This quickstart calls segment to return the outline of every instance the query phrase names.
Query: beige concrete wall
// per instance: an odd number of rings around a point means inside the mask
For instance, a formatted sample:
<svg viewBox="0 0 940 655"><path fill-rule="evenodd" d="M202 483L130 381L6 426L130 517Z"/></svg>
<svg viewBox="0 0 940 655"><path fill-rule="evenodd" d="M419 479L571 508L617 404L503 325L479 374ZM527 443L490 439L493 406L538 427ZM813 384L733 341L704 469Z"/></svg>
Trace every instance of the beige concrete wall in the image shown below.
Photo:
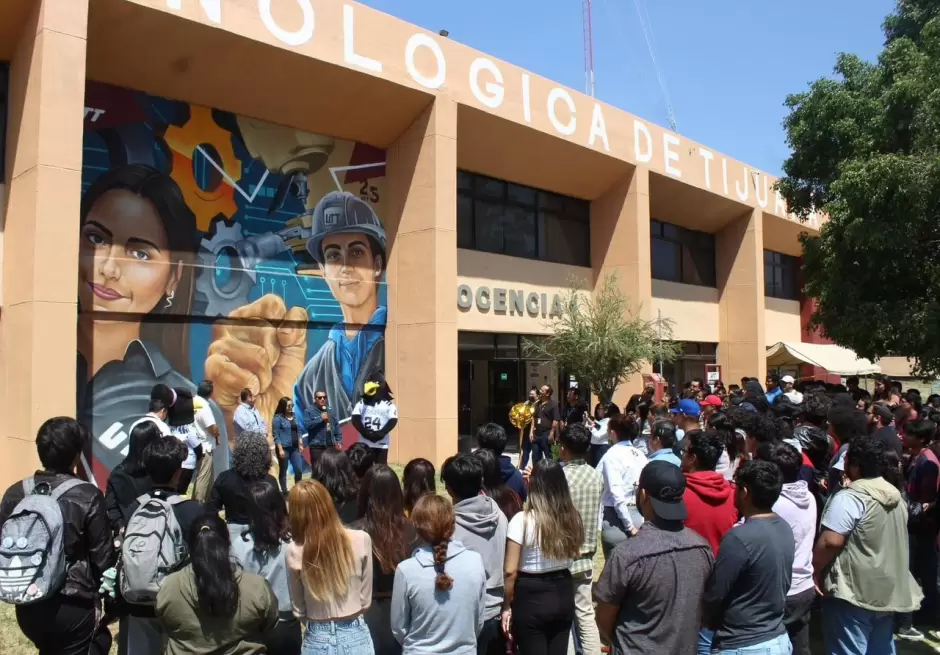
<svg viewBox="0 0 940 655"><path fill-rule="evenodd" d="M674 322L673 336L675 340L695 342L716 342L720 341L719 318L719 291L715 288L683 284L652 279L651 317L656 318L660 312L663 319L670 319Z"/></svg>
<svg viewBox="0 0 940 655"><path fill-rule="evenodd" d="M891 377L911 377L912 362L906 358L902 357L885 357L877 360L877 364L882 368L882 373Z"/></svg>
<svg viewBox="0 0 940 655"><path fill-rule="evenodd" d="M559 295L574 281L579 281L586 286L590 284L592 269L468 250L457 249L457 285L466 285L475 291L480 285L492 289L523 290L526 295L530 293L545 294L550 309L553 296ZM457 286L451 295L458 330L467 331L530 334L545 334L551 332L551 322L548 316L537 315L533 316L526 312L519 316L510 312L500 313L493 310L483 311L478 309L475 303L468 309L460 309L457 305Z"/></svg>
<svg viewBox="0 0 940 655"><path fill-rule="evenodd" d="M769 297L764 297L764 316L765 342L768 347L779 342L792 342L799 343L802 339L802 333L799 301L781 299Z"/></svg>

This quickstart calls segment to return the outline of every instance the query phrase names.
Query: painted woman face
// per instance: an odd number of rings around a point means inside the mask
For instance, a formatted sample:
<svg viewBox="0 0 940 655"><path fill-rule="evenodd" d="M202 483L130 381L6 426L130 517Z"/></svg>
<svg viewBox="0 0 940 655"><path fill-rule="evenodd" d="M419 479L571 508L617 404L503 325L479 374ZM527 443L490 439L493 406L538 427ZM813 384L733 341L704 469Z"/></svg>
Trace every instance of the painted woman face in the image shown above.
<svg viewBox="0 0 940 655"><path fill-rule="evenodd" d="M373 253L368 239L363 233L339 233L327 236L322 243L324 263L324 276L334 297L341 305L359 307L376 300L377 287L382 271L382 255Z"/></svg>
<svg viewBox="0 0 940 655"><path fill-rule="evenodd" d="M181 272L181 263L173 264L167 242L167 236L160 217L151 203L132 192L118 189L106 192L93 205L80 230L79 269L79 300L83 308L99 311L124 312L147 314L154 310L164 297L175 291Z"/></svg>

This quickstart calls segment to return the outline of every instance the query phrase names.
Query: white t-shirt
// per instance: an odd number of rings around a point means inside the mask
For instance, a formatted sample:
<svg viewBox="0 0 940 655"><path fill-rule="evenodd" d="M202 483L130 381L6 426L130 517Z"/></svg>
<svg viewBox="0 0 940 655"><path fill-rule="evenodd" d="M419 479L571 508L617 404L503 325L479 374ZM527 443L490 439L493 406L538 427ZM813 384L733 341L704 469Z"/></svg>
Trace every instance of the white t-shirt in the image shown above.
<svg viewBox="0 0 940 655"><path fill-rule="evenodd" d="M152 422L157 426L163 436L168 436L172 434L171 428L162 420L159 418L150 414L148 414L133 422L128 430L128 435L138 425L145 422Z"/></svg>
<svg viewBox="0 0 940 655"><path fill-rule="evenodd" d="M181 441L188 446L188 453L187 458L183 463L181 468L190 470L195 469L196 459L195 448L200 445L200 436L193 423L185 425L171 427L172 434Z"/></svg>
<svg viewBox="0 0 940 655"><path fill-rule="evenodd" d="M195 414L194 425L199 437L204 453L211 453L215 445L215 440L209 432L209 428L216 425L216 421L212 411L211 406L204 401L203 406L198 408Z"/></svg>
<svg viewBox="0 0 940 655"><path fill-rule="evenodd" d="M519 571L529 573L541 573L568 569L573 564L571 559L559 560L543 556L538 543L538 531L534 516L523 511L517 513L509 522L507 532L507 538L522 546L519 567Z"/></svg>
<svg viewBox="0 0 940 655"><path fill-rule="evenodd" d="M609 443L608 425L610 418L604 418L596 421L595 426L590 428L592 434L591 441L591 445L605 445Z"/></svg>
<svg viewBox="0 0 940 655"><path fill-rule="evenodd" d="M360 416L364 427L377 431L383 429L390 420L398 418L396 404L384 400L372 405L366 404L360 400L353 409L352 416ZM388 449L390 441L390 434L386 434L383 439L377 442L370 441L359 434L359 442L364 443L370 447Z"/></svg>

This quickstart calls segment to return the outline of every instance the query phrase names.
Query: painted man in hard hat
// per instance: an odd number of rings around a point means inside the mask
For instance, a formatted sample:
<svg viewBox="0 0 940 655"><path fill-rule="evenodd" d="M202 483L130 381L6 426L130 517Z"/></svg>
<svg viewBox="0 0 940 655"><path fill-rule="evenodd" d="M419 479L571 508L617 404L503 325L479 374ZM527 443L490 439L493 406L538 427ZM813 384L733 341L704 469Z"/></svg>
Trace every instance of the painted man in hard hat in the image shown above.
<svg viewBox="0 0 940 655"><path fill-rule="evenodd" d="M384 367L384 335L387 313L386 307L379 305L379 285L384 277L387 247L385 230L370 205L351 193L336 191L326 195L317 203L314 212L311 236L306 249L318 264L332 294L340 306L344 320L332 327L327 340L305 366L294 388L295 409L304 412L313 407L316 392L326 392L330 408L343 418L349 417L371 372Z"/></svg>

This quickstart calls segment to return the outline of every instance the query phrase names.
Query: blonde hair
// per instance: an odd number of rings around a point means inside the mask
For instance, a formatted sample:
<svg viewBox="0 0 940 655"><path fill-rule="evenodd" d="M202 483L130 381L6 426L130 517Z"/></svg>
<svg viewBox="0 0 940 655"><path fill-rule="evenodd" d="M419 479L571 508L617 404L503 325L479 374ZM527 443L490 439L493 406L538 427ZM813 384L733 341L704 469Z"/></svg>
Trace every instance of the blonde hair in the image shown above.
<svg viewBox="0 0 940 655"><path fill-rule="evenodd" d="M295 542L303 547L303 575L307 590L314 599L321 602L328 602L343 598L348 593L350 577L354 571L355 561L351 540L346 530L340 521L329 493L323 485L313 480L305 480L296 484L290 491L289 502L291 531Z"/></svg>
<svg viewBox="0 0 940 655"><path fill-rule="evenodd" d="M574 559L578 557L584 537L582 520L572 501L566 478L560 465L552 460L543 459L534 468L525 507L525 521L531 516L537 530L537 542L544 556L554 559Z"/></svg>

